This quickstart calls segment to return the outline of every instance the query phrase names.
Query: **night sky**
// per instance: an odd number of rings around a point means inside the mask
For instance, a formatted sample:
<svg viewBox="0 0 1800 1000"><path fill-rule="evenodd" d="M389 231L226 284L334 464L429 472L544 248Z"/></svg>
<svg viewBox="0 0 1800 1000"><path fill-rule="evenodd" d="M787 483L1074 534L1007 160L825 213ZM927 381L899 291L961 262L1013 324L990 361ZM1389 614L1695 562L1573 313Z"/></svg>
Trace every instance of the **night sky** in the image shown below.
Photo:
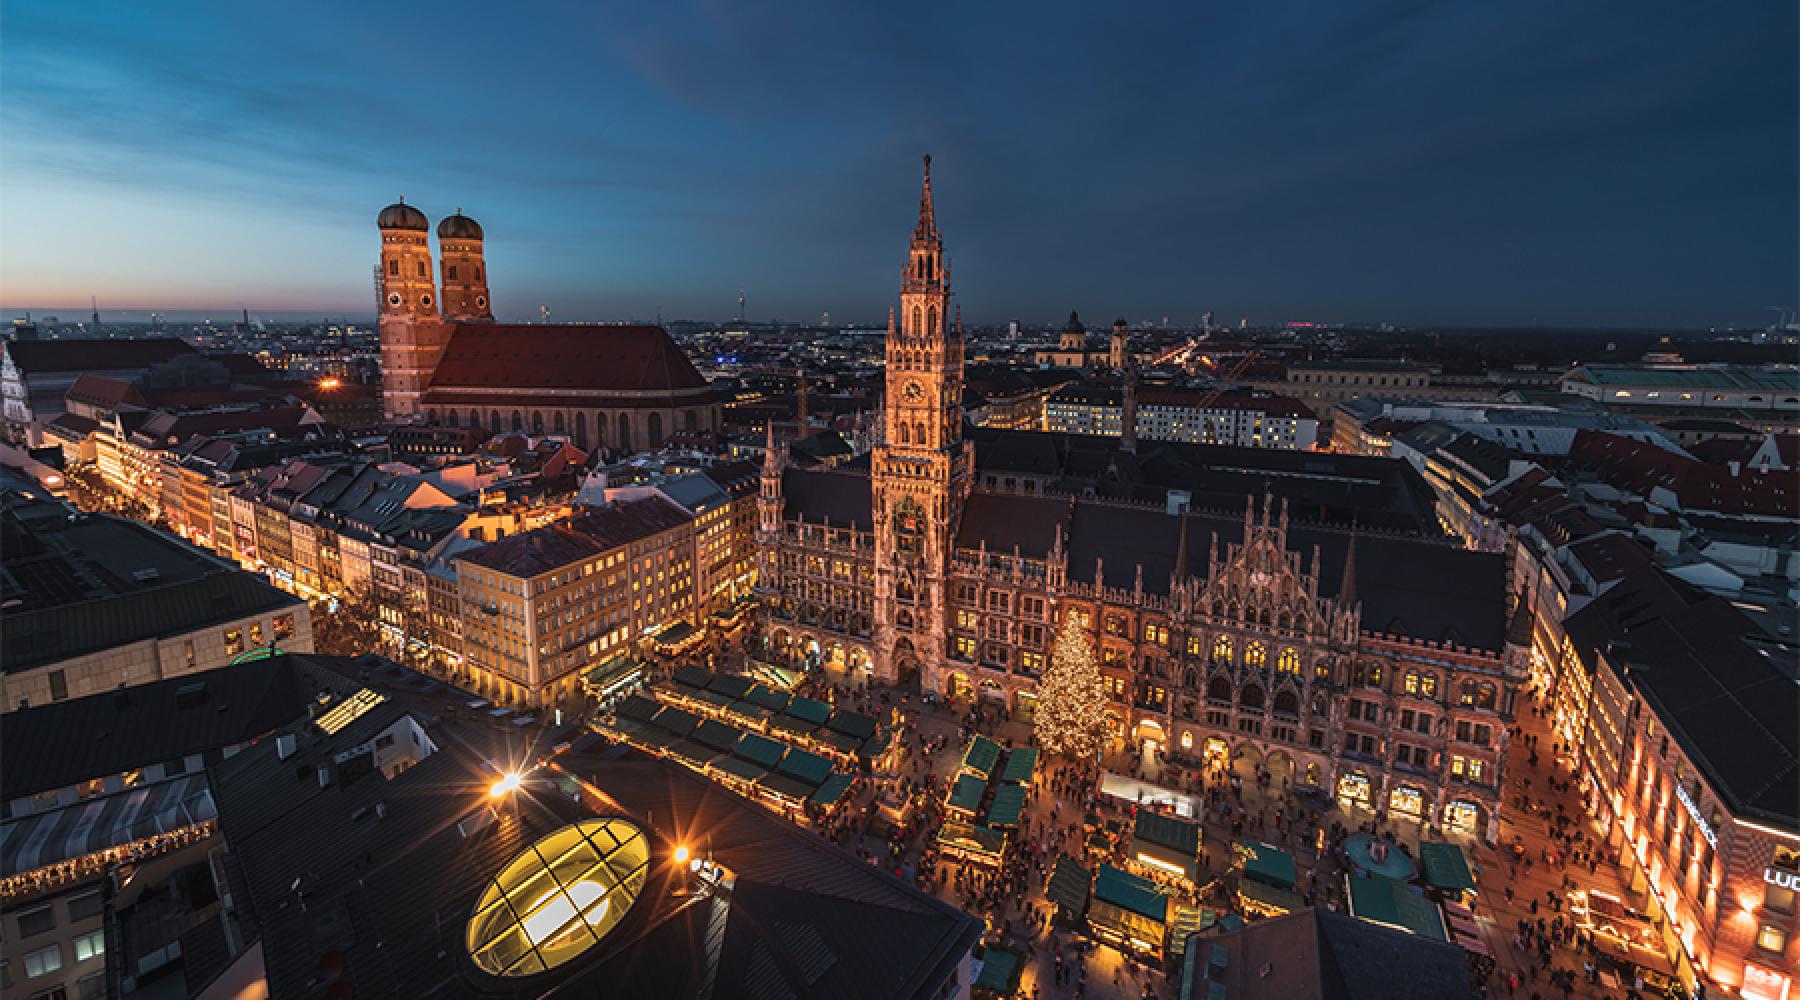
<svg viewBox="0 0 1800 1000"><path fill-rule="evenodd" d="M1797 6L1787 0L1604 2L1033 4L594 4L52 3L5 0L0 10L0 301L11 307L120 307L372 314L377 210L401 193L435 219L460 207L484 223L497 312L524 319L546 303L557 319L729 318L744 285L753 318L881 320L893 295L917 203L919 154L932 152L940 218L968 320L1047 322L1077 308L1096 319L1319 320L1462 324L1763 325L1797 302Z"/></svg>

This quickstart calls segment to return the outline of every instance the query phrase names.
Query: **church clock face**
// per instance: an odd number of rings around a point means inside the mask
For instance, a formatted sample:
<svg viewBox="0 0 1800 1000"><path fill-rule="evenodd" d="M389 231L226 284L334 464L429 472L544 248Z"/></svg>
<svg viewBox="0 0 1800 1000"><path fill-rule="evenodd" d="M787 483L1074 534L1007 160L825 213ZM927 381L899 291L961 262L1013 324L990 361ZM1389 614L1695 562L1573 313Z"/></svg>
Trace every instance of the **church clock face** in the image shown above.
<svg viewBox="0 0 1800 1000"><path fill-rule="evenodd" d="M924 398L924 388L917 382L908 382L904 388L902 394L905 400L912 403L918 403Z"/></svg>

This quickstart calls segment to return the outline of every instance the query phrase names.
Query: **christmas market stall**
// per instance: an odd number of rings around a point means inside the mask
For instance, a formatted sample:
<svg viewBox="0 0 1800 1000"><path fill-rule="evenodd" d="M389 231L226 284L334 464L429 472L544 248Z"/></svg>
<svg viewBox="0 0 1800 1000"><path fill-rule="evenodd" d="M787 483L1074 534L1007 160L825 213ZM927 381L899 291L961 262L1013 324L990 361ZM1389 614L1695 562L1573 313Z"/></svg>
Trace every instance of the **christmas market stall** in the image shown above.
<svg viewBox="0 0 1800 1000"><path fill-rule="evenodd" d="M1294 891L1296 883L1296 866L1292 855L1269 844L1253 841L1242 841L1235 847L1243 865L1237 885L1237 902L1246 913L1266 917L1278 916L1304 908L1304 902Z"/></svg>
<svg viewBox="0 0 1800 1000"><path fill-rule="evenodd" d="M1154 884L1145 879L1109 865L1102 865L1099 870L1087 916L1088 925L1094 936L1122 950L1160 961L1164 952L1169 900Z"/></svg>
<svg viewBox="0 0 1800 1000"><path fill-rule="evenodd" d="M1420 889L1405 882L1384 876L1372 875L1346 876L1349 911L1352 916L1437 941L1449 941L1445 919L1439 906L1426 898Z"/></svg>
<svg viewBox="0 0 1800 1000"><path fill-rule="evenodd" d="M1138 809L1134 822L1131 855L1128 865L1135 873L1157 880L1169 880L1189 889L1198 883L1201 828L1198 823L1147 809Z"/></svg>
<svg viewBox="0 0 1800 1000"><path fill-rule="evenodd" d="M1089 904L1094 876L1092 872L1080 864L1078 860L1066 854L1059 854L1046 886L1046 898L1057 907L1058 913L1070 924L1078 923L1084 918Z"/></svg>
<svg viewBox="0 0 1800 1000"><path fill-rule="evenodd" d="M935 840L936 848L947 858L997 869L1003 861L1008 840L1004 833L966 822L950 821L941 825Z"/></svg>

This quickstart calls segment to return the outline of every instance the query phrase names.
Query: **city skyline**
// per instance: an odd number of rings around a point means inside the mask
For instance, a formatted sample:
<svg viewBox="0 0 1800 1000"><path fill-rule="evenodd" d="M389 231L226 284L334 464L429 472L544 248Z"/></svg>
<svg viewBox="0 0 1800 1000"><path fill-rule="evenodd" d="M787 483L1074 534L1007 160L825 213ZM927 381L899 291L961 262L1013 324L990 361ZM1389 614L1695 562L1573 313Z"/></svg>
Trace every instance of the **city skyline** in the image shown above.
<svg viewBox="0 0 1800 1000"><path fill-rule="evenodd" d="M550 22L496 25L469 43L470 10L418 25L365 11L352 26L266 11L255 21L149 15L123 8L9 11L4 151L11 229L33 234L0 250L8 307L78 309L91 295L139 311L369 316L373 212L401 192L435 220L462 207L486 226L501 319L533 318L542 304L560 321L732 317L745 287L750 318L880 323L900 260L874 234L907 217L916 155L937 156L939 199L955 209L958 283L970 323L1047 322L1074 307L1093 317L1270 322L1304 319L1462 325L1761 326L1794 304L1793 88L1783 87L1792 10L1662 11L1624 24L1595 11L1448 11L1413 6L1279 18L1266 12L1208 12L1126 21L1053 12L1028 24L976 12L951 23L928 14L672 12L609 19L574 10ZM442 76L442 60L464 57L531 68L474 86Z"/></svg>

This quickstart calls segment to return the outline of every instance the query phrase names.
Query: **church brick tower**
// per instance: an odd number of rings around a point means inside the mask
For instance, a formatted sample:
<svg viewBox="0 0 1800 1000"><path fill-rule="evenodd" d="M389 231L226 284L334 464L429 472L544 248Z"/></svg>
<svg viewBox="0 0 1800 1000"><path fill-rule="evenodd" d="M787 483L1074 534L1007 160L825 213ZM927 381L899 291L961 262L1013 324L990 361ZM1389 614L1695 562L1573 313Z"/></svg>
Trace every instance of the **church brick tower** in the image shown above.
<svg viewBox="0 0 1800 1000"><path fill-rule="evenodd" d="M383 209L377 218L381 239L379 328L383 371L383 404L385 420L406 423L418 419L420 399L448 339L448 328L439 315L429 241L430 226L425 214L401 200Z"/></svg>
<svg viewBox="0 0 1800 1000"><path fill-rule="evenodd" d="M475 220L462 214L459 207L456 213L441 220L437 228L442 272L441 284L444 316L449 321L492 322L494 318L490 304L483 252L484 231Z"/></svg>
<svg viewBox="0 0 1800 1000"><path fill-rule="evenodd" d="M903 272L898 318L891 317L886 340L884 439L872 452L872 518L875 530L875 673L888 683L911 680L915 671L927 690L942 689L937 675L948 649L947 577L955 529L973 480L973 447L963 436L963 384L964 344L959 322L953 324L949 312L951 293L949 268L935 220L929 156L926 158L918 219Z"/></svg>

